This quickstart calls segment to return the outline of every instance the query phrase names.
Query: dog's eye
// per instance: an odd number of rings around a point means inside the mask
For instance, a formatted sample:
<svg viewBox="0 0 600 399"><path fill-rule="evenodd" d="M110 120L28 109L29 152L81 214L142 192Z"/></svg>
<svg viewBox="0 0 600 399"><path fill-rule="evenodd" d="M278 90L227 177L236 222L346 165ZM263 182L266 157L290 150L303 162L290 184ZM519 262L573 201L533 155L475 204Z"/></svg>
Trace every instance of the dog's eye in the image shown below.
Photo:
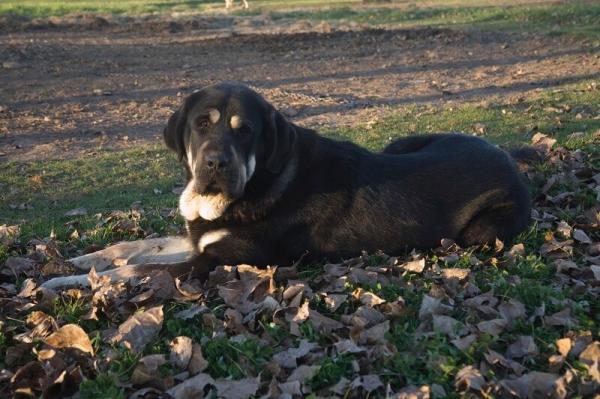
<svg viewBox="0 0 600 399"><path fill-rule="evenodd" d="M241 134L245 134L243 135L249 134L251 133L251 129L249 125L245 124L244 124L238 128L237 131L238 132Z"/></svg>
<svg viewBox="0 0 600 399"><path fill-rule="evenodd" d="M196 128L202 131L206 130L207 129L209 125L209 121L206 119L202 119L196 122Z"/></svg>

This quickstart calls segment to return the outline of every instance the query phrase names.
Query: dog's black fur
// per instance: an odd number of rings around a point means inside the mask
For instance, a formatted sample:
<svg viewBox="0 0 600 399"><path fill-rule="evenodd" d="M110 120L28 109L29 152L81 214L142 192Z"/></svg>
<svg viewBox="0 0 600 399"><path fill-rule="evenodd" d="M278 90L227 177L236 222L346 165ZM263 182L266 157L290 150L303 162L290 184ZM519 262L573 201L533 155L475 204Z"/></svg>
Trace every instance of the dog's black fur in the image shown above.
<svg viewBox="0 0 600 399"><path fill-rule="evenodd" d="M289 265L300 259L335 261L381 250L389 254L400 254L413 249L427 249L439 246L443 238L454 239L461 247L495 242L495 238L510 240L527 227L530 221L530 203L529 190L515 163L508 154L480 138L459 134L442 134L408 137L393 142L380 153L373 153L352 143L331 140L289 122L257 93L241 85L217 84L205 88L189 96L163 129L166 145L175 151L187 170L186 200L182 200L189 238L196 251L185 267L192 267L191 277L203 279L219 264L234 265L243 263L264 267L268 265ZM201 196L222 199L227 205L208 210L208 218L201 217L195 209Z"/></svg>

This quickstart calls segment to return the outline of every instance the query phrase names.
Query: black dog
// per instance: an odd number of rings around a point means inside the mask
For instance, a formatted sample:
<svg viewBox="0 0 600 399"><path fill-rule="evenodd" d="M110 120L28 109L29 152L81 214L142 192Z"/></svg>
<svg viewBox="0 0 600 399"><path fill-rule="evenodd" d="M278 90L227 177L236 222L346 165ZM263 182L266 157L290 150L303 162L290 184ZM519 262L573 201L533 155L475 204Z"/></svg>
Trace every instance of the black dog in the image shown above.
<svg viewBox="0 0 600 399"><path fill-rule="evenodd" d="M218 265L235 265L243 263L264 267L268 265L289 265L300 259L336 261L357 256L363 250L371 253L380 250L393 254L439 246L442 238L454 239L461 247L495 242L495 238L509 240L525 229L530 221L530 200L528 187L511 157L505 152L477 137L458 134L443 134L410 137L393 142L380 153L372 153L352 143L336 141L319 136L316 132L290 123L258 94L242 85L216 84L205 88L189 96L179 110L172 115L164 131L164 138L168 147L174 150L187 170L187 182L180 200L180 211L186 220L188 233L194 252L190 260L171 272L180 273L192 267L191 277L203 279Z"/></svg>

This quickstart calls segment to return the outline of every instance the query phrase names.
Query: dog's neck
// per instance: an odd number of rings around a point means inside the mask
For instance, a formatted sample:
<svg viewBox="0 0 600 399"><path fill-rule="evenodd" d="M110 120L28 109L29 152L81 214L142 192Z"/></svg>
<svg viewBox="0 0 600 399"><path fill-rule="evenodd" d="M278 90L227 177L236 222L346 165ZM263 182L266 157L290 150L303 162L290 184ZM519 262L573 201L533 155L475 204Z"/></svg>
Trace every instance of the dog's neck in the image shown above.
<svg viewBox="0 0 600 399"><path fill-rule="evenodd" d="M222 217L227 220L254 221L262 219L272 210L288 187L296 177L299 156L297 151L292 151L292 155L281 170L277 174L273 175L265 169L256 172L252 179L248 183L246 189L247 194L240 199L233 202L225 212ZM263 181L264 176L270 176L266 179L272 180L270 184L263 187L255 187L254 182ZM250 193L259 193L258 197L253 197Z"/></svg>

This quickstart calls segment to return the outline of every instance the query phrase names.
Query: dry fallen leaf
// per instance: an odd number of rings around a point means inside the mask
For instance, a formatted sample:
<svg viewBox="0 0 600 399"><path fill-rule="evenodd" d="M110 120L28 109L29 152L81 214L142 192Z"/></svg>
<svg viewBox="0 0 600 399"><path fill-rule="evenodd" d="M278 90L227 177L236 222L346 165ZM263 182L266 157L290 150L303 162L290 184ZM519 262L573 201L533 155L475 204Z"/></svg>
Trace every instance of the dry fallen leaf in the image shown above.
<svg viewBox="0 0 600 399"><path fill-rule="evenodd" d="M510 298L510 299L499 304L498 310L503 319L507 320L507 329L511 330L515 321L524 319L526 314L526 310L524 304L514 299Z"/></svg>
<svg viewBox="0 0 600 399"><path fill-rule="evenodd" d="M510 358L522 358L526 356L533 357L539 355L539 349L537 345L536 345L532 336L518 336L516 341L509 345L508 350L507 348L506 356Z"/></svg>
<svg viewBox="0 0 600 399"><path fill-rule="evenodd" d="M438 315L433 315L433 325L434 329L439 331L447 335L450 339L454 339L463 335L469 331L465 324L453 318L448 316Z"/></svg>
<svg viewBox="0 0 600 399"><path fill-rule="evenodd" d="M277 353L273 356L273 360L278 363L280 367L292 369L297 367L297 359L298 359L308 354L310 351L318 346L316 343L311 343L303 338L297 348L291 348L285 351Z"/></svg>
<svg viewBox="0 0 600 399"><path fill-rule="evenodd" d="M1 226L0 227L0 244L6 244L15 239L19 237L20 233L20 226L16 225L12 226L8 226L5 224Z"/></svg>
<svg viewBox="0 0 600 399"><path fill-rule="evenodd" d="M419 316L418 316L420 320L425 320L429 318L435 314L446 314L452 311L452 307L441 303L441 299L434 298L428 295L424 295L419 312Z"/></svg>
<svg viewBox="0 0 600 399"><path fill-rule="evenodd" d="M93 356L94 352L89 338L85 331L80 326L73 324L67 324L54 333L47 337L44 341L46 344L58 349L71 348L78 349Z"/></svg>
<svg viewBox="0 0 600 399"><path fill-rule="evenodd" d="M584 364L588 371L588 374L595 382L600 383L600 342L596 341L590 344L579 356L579 360Z"/></svg>
<svg viewBox="0 0 600 399"><path fill-rule="evenodd" d="M155 339L162 327L163 319L163 313L162 306L158 306L138 314L133 315L126 321L119 326L118 331L111 339L111 342L122 344L134 353L138 353L143 347Z"/></svg>
<svg viewBox="0 0 600 399"><path fill-rule="evenodd" d="M68 211L63 215L67 216L76 216L87 215L87 213L88 213L86 208L81 207L79 208L73 209Z"/></svg>
<svg viewBox="0 0 600 399"><path fill-rule="evenodd" d="M204 390L207 385L215 385L215 380L207 374L199 374L175 386L167 391L166 393L175 399L204 398Z"/></svg>
<svg viewBox="0 0 600 399"><path fill-rule="evenodd" d="M483 321L477 324L477 328L482 332L491 335L499 335L505 330L508 323L505 319L493 319L495 320Z"/></svg>
<svg viewBox="0 0 600 399"><path fill-rule="evenodd" d="M456 338L450 342L455 345L458 349L462 351L466 351L470 349L471 345L476 342L478 341L477 335L473 334L460 338Z"/></svg>
<svg viewBox="0 0 600 399"><path fill-rule="evenodd" d="M548 325L555 326L563 326L572 327L578 325L578 321L570 316L571 310L570 308L566 308L561 311L549 316L543 318L544 322Z"/></svg>
<svg viewBox="0 0 600 399"><path fill-rule="evenodd" d="M192 342L191 338L183 336L179 336L172 340L170 344L170 362L172 366L182 370L186 370L191 359L192 355Z"/></svg>
<svg viewBox="0 0 600 399"><path fill-rule="evenodd" d="M466 366L459 371L456 376L455 380L456 389L465 392L471 389L478 391L482 391L486 384L485 380L480 371L476 368L472 366Z"/></svg>
<svg viewBox="0 0 600 399"><path fill-rule="evenodd" d="M290 382L294 381L303 382L314 377L317 372L321 369L321 366L314 366L302 365L293 371L286 381Z"/></svg>
<svg viewBox="0 0 600 399"><path fill-rule="evenodd" d="M260 387L260 376L253 378L247 378L239 380L217 380L214 384L217 389L218 398L229 399L247 399L256 395L256 393Z"/></svg>

